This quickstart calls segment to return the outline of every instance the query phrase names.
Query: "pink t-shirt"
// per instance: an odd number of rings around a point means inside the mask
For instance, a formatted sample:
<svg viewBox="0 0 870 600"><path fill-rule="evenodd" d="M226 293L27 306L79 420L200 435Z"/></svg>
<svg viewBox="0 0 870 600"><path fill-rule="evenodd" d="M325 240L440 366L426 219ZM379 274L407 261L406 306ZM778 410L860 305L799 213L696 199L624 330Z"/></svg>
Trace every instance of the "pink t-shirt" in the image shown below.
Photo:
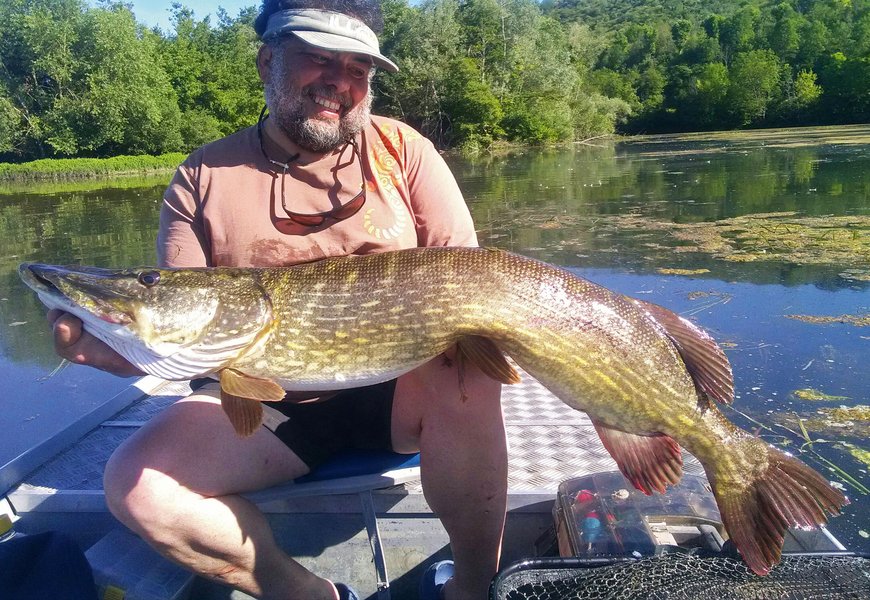
<svg viewBox="0 0 870 600"><path fill-rule="evenodd" d="M161 266L180 267L217 266L282 266L338 255L363 254L421 246L475 246L477 241L471 217L454 177L431 143L407 125L382 117L374 117L361 136L360 151L365 172L366 202L354 216L341 221L329 220L321 227L300 227L289 222L282 206L282 186L285 207L297 213L320 213L350 201L361 189L362 176L359 163L350 146L309 164L292 163L286 175L263 156L255 127L248 128L196 150L181 164L164 196L158 236L158 256Z"/></svg>

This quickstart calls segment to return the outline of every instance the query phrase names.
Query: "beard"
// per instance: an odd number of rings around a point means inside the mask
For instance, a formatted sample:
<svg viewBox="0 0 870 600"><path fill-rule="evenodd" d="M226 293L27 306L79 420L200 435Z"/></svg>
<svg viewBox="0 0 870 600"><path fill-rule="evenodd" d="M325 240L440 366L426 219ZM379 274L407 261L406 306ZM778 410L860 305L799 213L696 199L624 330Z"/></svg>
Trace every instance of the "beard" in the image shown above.
<svg viewBox="0 0 870 600"><path fill-rule="evenodd" d="M299 88L293 84L282 52L275 52L272 57L269 80L264 85L265 98L269 113L281 130L297 145L312 152L325 153L333 151L351 140L366 127L369 121L373 96L370 86L366 96L358 105L343 113L337 121L308 117L305 111L306 101L313 93L322 96L340 104L346 110L351 104L350 98L336 94L326 87L306 86Z"/></svg>

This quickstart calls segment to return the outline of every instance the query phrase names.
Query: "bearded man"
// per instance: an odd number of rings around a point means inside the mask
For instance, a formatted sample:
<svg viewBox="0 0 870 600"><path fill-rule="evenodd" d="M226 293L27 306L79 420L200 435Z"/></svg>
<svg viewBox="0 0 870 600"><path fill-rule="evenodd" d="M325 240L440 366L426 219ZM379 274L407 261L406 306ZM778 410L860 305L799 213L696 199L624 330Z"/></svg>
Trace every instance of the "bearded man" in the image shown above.
<svg viewBox="0 0 870 600"><path fill-rule="evenodd" d="M300 477L340 451L352 448L390 449L402 453L420 452L424 496L447 530L454 561L440 562L427 572L421 590L422 598L483 599L497 569L506 508L507 455L498 384L468 364L464 369L464 402L452 361L437 359L393 381L360 389L289 394L284 402L266 405L264 425L248 439L237 436L221 408L217 383L209 380L191 382L195 392L153 418L114 453L105 472L106 500L113 514L161 553L197 573L261 598L312 600L358 597L352 589L312 574L280 549L262 512L240 495ZM298 1L265 0L254 26L263 43L256 60L267 103L257 124L194 151L178 169L163 199L157 245L160 265L172 267L232 266L255 267L290 265L331 256L370 253L421 246L477 245L470 213L451 173L430 142L399 121L371 115L371 81L376 67L395 72L399 68L380 52L376 31L383 27L379 1L320 0ZM128 377L141 373L81 327L81 322L67 313L49 312L59 355Z"/></svg>

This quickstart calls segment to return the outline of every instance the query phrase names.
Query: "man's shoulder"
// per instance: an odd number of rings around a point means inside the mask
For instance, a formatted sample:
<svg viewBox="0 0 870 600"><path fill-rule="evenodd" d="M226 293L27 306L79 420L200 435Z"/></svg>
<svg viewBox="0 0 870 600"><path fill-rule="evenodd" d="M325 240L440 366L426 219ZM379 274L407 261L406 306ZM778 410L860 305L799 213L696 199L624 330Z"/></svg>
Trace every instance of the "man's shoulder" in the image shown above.
<svg viewBox="0 0 870 600"><path fill-rule="evenodd" d="M372 115L370 121L370 127L383 136L393 137L398 136L407 142L422 140L423 141L429 141L424 136L411 126L399 120L384 116Z"/></svg>
<svg viewBox="0 0 870 600"><path fill-rule="evenodd" d="M259 149L256 126L250 126L199 147L191 153L186 162L190 162L206 164L217 164L225 162L237 163L244 159L251 160L251 154Z"/></svg>
<svg viewBox="0 0 870 600"><path fill-rule="evenodd" d="M406 154L426 153L432 151L434 147L431 141L411 126L401 121L388 117L372 115L368 129L373 135L378 136L383 143L397 151Z"/></svg>

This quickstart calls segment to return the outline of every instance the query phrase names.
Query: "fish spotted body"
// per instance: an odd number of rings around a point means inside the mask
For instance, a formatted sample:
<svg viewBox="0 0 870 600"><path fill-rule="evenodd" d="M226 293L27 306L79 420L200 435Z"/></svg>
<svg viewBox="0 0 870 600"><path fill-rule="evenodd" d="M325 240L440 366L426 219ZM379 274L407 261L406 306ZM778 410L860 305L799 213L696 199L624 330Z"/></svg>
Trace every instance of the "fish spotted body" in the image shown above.
<svg viewBox="0 0 870 600"><path fill-rule="evenodd" d="M94 268L23 264L18 272L47 306L69 311L82 318L86 328L148 374L178 380L211 375L221 380L222 404L239 434L250 435L261 422L261 401L281 401L285 390L334 390L373 384L406 373L455 345L459 356L506 384L520 380L504 353L567 404L589 414L605 446L629 481L647 494L678 482L682 472L681 445L703 464L727 530L751 569L765 575L779 559L785 530L790 526L816 526L826 522L825 512L837 515L848 500L813 469L731 424L715 406L733 400L731 367L718 345L697 326L662 307L623 296L551 265L502 251L474 248L420 248L355 257L339 257L283 268L140 269L117 271Z"/></svg>

